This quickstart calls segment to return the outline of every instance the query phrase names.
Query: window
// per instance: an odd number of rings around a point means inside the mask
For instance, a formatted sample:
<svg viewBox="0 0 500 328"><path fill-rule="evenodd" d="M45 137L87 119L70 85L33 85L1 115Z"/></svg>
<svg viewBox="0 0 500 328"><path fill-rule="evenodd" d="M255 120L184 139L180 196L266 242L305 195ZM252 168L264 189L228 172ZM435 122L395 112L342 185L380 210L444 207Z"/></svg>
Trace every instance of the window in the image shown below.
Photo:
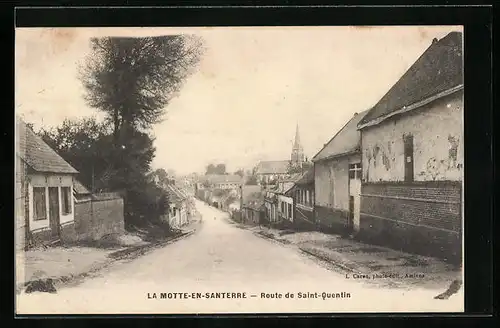
<svg viewBox="0 0 500 328"><path fill-rule="evenodd" d="M361 175L362 171L361 163L355 163L353 164L349 164L349 179L361 179Z"/></svg>
<svg viewBox="0 0 500 328"><path fill-rule="evenodd" d="M292 208L291 204L288 204L288 218L291 218L292 216Z"/></svg>
<svg viewBox="0 0 500 328"><path fill-rule="evenodd" d="M306 200L305 204L308 205L309 205L309 200L310 202L309 198L310 194L309 196L309 192L310 191L306 190Z"/></svg>
<svg viewBox="0 0 500 328"><path fill-rule="evenodd" d="M46 188L44 187L34 187L33 190L33 201L34 205L33 220L37 221L39 220L43 220L47 219L46 202Z"/></svg>
<svg viewBox="0 0 500 328"><path fill-rule="evenodd" d="M71 214L72 212L71 199L72 201L71 191L71 187L63 187L61 188L62 196L62 214L65 215Z"/></svg>

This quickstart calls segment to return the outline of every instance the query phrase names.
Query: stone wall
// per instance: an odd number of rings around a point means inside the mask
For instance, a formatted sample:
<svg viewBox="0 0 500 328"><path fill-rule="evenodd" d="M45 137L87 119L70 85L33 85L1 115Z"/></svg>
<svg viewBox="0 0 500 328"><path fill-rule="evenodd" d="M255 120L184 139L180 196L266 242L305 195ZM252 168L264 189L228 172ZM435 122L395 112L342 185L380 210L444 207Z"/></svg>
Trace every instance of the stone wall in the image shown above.
<svg viewBox="0 0 500 328"><path fill-rule="evenodd" d="M75 203L75 228L78 241L79 240L97 240L108 234L119 234L124 233L124 206L123 199L111 196L107 199L103 198L96 200Z"/></svg>

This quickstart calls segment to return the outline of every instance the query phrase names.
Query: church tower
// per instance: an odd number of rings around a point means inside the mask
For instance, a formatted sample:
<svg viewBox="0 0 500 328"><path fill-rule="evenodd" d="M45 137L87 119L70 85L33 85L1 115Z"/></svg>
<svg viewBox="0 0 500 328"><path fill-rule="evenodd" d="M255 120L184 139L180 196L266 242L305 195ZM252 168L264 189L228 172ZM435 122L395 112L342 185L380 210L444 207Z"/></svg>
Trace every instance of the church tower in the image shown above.
<svg viewBox="0 0 500 328"><path fill-rule="evenodd" d="M300 142L299 127L297 123L296 130L295 138L294 142L291 155L291 160L294 165L299 165L301 166L304 161L304 153L303 148Z"/></svg>

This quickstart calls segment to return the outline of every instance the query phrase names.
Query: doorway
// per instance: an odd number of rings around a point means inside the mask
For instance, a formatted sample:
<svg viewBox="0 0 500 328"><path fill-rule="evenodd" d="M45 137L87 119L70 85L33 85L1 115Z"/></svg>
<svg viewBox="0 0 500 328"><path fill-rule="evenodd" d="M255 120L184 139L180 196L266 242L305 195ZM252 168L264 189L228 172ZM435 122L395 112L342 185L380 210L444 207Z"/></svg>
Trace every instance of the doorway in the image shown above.
<svg viewBox="0 0 500 328"><path fill-rule="evenodd" d="M58 187L48 187L49 195L49 221L51 232L51 238L58 239L60 235L60 227L59 222L60 224L59 205L59 196Z"/></svg>
<svg viewBox="0 0 500 328"><path fill-rule="evenodd" d="M349 207L348 222L347 227L348 233L351 233L353 231L354 225L354 198L353 196L349 196Z"/></svg>
<svg viewBox="0 0 500 328"><path fill-rule="evenodd" d="M360 162L349 164L349 214L351 218L351 231L358 232L360 227L360 203L361 185L361 181L362 167Z"/></svg>

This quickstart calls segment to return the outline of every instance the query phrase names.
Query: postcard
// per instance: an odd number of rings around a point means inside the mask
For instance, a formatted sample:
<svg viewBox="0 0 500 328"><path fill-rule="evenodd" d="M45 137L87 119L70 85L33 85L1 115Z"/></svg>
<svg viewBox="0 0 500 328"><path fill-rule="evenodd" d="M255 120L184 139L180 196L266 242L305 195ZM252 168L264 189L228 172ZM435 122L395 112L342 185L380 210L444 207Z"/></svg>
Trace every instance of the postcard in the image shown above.
<svg viewBox="0 0 500 328"><path fill-rule="evenodd" d="M16 314L158 314L464 312L463 259L464 96L462 26L276 26L270 27L46 28L15 28L15 173Z"/></svg>

